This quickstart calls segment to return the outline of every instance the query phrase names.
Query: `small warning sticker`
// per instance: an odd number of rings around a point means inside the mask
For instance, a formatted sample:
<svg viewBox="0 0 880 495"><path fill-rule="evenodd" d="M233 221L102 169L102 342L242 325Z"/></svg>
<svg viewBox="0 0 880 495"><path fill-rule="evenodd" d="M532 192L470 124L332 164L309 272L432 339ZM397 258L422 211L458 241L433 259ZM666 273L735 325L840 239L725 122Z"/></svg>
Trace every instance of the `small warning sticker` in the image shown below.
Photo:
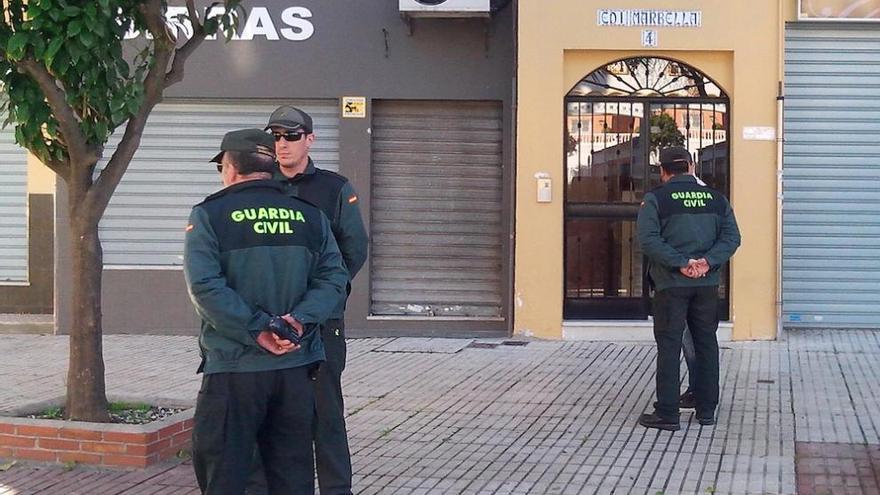
<svg viewBox="0 0 880 495"><path fill-rule="evenodd" d="M342 99L342 118L366 118L366 97L343 96Z"/></svg>

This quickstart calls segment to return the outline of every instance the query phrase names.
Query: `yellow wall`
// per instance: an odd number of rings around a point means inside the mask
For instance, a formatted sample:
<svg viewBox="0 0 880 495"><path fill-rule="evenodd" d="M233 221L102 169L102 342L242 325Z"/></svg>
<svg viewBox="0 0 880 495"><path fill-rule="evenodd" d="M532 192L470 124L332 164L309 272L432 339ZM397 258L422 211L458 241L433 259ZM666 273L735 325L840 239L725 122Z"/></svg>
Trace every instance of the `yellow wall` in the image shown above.
<svg viewBox="0 0 880 495"><path fill-rule="evenodd" d="M54 172L43 164L33 155L28 153L27 161L28 165L28 194L54 194L55 188L55 180L56 176Z"/></svg>
<svg viewBox="0 0 880 495"><path fill-rule="evenodd" d="M670 57L693 66L714 79L731 98L731 198L743 236L743 244L732 262L731 285L734 339L774 339L776 330L776 143L772 141L747 141L742 138L743 126L777 127L777 82L781 80L781 47L782 19L790 7L770 0L665 0L553 0L523 0L519 1L516 235L514 333L545 338L562 338L563 269L563 191L566 183L563 168L563 102L566 94L578 80L608 62L627 56L645 55ZM657 28L659 48L641 48L641 27L597 27L596 11L603 8L628 8L702 11L702 28ZM553 181L553 202L537 204L535 173L548 173Z"/></svg>

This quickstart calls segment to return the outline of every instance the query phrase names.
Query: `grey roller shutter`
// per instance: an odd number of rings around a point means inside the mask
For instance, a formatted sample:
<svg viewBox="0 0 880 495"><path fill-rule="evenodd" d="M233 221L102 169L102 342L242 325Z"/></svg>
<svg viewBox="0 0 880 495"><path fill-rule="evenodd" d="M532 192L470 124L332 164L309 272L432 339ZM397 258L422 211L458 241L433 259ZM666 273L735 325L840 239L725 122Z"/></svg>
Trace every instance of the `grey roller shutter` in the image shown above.
<svg viewBox="0 0 880 495"><path fill-rule="evenodd" d="M249 127L263 127L271 113L280 103L260 103L231 101L213 102L179 102L159 104L151 114L140 145L100 224L100 234L104 252L105 267L169 267L182 265L183 237L184 229L191 207L222 187L216 167L207 161L217 153L223 134L230 130ZM338 170L338 111L335 101L285 101L303 109L313 116L316 138L310 155L323 168ZM111 156L120 137L114 136L108 145L104 156Z"/></svg>
<svg viewBox="0 0 880 495"><path fill-rule="evenodd" d="M15 143L14 124L0 130L0 283L28 282L28 246L27 175L27 151ZM3 113L0 117L0 122L5 121L7 115Z"/></svg>
<svg viewBox="0 0 880 495"><path fill-rule="evenodd" d="M783 319L787 326L856 327L880 327L880 165L880 25L849 26L836 24L788 26L786 33L785 68L786 87L785 116L783 249Z"/></svg>
<svg viewBox="0 0 880 495"><path fill-rule="evenodd" d="M371 275L371 311L373 315L500 317L502 304L502 106L492 103L378 101L373 106L373 137L371 217L372 242Z"/></svg>

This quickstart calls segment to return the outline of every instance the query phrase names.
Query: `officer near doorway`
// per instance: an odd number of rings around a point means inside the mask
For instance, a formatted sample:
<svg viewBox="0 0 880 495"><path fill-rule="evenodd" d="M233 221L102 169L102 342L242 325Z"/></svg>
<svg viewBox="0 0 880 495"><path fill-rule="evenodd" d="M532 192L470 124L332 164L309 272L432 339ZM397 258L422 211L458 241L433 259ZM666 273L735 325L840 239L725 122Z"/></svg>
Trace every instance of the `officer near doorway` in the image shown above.
<svg viewBox="0 0 880 495"><path fill-rule="evenodd" d="M207 495L244 495L250 470L251 453L257 448L265 462L269 494L314 494L314 471L312 443L315 396L311 373L324 356L321 339L315 329L344 298L348 275L326 217L317 207L287 195L282 185L272 179L275 155L273 138L261 129L245 129L225 134L219 155L214 157L224 188L193 208L186 231L184 247L184 273L190 297L202 322L199 344L204 375L198 396L193 429L193 464L200 490Z"/></svg>
<svg viewBox="0 0 880 495"><path fill-rule="evenodd" d="M316 138L312 116L300 109L287 104L276 109L271 115L265 128L274 136L278 167L275 177L285 188L289 195L303 199L319 207L327 216L350 276L348 285L366 261L369 239L360 213L358 197L351 183L342 175L316 167L309 153ZM350 495L352 474L350 455L345 423L341 378L346 362L346 350L344 317L345 299L335 307L330 317L321 329L326 357L317 374L316 387L315 453L319 487L322 495ZM257 495L263 493L260 489L262 478L257 467L248 490L249 494Z"/></svg>
<svg viewBox="0 0 880 495"><path fill-rule="evenodd" d="M675 146L660 151L661 186L645 194L637 219L638 238L648 262L648 273L655 286L653 304L655 340L657 344L656 389L657 400L654 413L640 415L639 422L642 426L672 431L680 430L679 409L679 367L683 332L687 324L692 336L696 358L695 369L690 370L695 379L696 418L701 425L715 424L715 411L719 398L719 353L716 333L718 326L718 290L721 268L740 246L741 238L733 211L727 199L719 192L699 184L694 176L688 173L693 159L686 148Z"/></svg>

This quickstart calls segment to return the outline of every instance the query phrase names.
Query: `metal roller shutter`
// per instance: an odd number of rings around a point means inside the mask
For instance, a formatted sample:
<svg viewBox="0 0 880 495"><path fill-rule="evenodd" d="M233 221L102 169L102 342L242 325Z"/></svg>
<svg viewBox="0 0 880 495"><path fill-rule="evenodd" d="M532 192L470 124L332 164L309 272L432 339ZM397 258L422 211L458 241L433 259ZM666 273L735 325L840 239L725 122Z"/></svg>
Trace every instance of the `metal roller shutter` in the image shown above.
<svg viewBox="0 0 880 495"><path fill-rule="evenodd" d="M100 225L100 235L104 251L105 267L163 267L180 266L182 262L184 228L192 206L222 187L216 168L207 161L217 153L223 134L230 130L249 127L263 127L272 111L281 103L260 103L231 101L215 102L181 102L160 104L154 109L146 126L141 144L109 205ZM323 168L338 170L338 111L335 101L295 101L290 103L303 109L313 117L317 137L310 156ZM111 156L120 137L114 136L107 145L105 156Z"/></svg>
<svg viewBox="0 0 880 495"><path fill-rule="evenodd" d="M372 206L371 313L377 315L461 316L490 318L502 316L502 110L500 103L378 101L373 106Z"/></svg>
<svg viewBox="0 0 880 495"><path fill-rule="evenodd" d="M783 311L785 326L858 327L880 327L880 165L880 28L877 24L861 26L800 24L787 26L785 58L786 68L783 246Z"/></svg>
<svg viewBox="0 0 880 495"><path fill-rule="evenodd" d="M14 124L0 130L0 179L0 284L9 283L20 283L28 281L28 231L27 152L15 143ZM0 121L5 121L6 117L5 111L0 117Z"/></svg>

